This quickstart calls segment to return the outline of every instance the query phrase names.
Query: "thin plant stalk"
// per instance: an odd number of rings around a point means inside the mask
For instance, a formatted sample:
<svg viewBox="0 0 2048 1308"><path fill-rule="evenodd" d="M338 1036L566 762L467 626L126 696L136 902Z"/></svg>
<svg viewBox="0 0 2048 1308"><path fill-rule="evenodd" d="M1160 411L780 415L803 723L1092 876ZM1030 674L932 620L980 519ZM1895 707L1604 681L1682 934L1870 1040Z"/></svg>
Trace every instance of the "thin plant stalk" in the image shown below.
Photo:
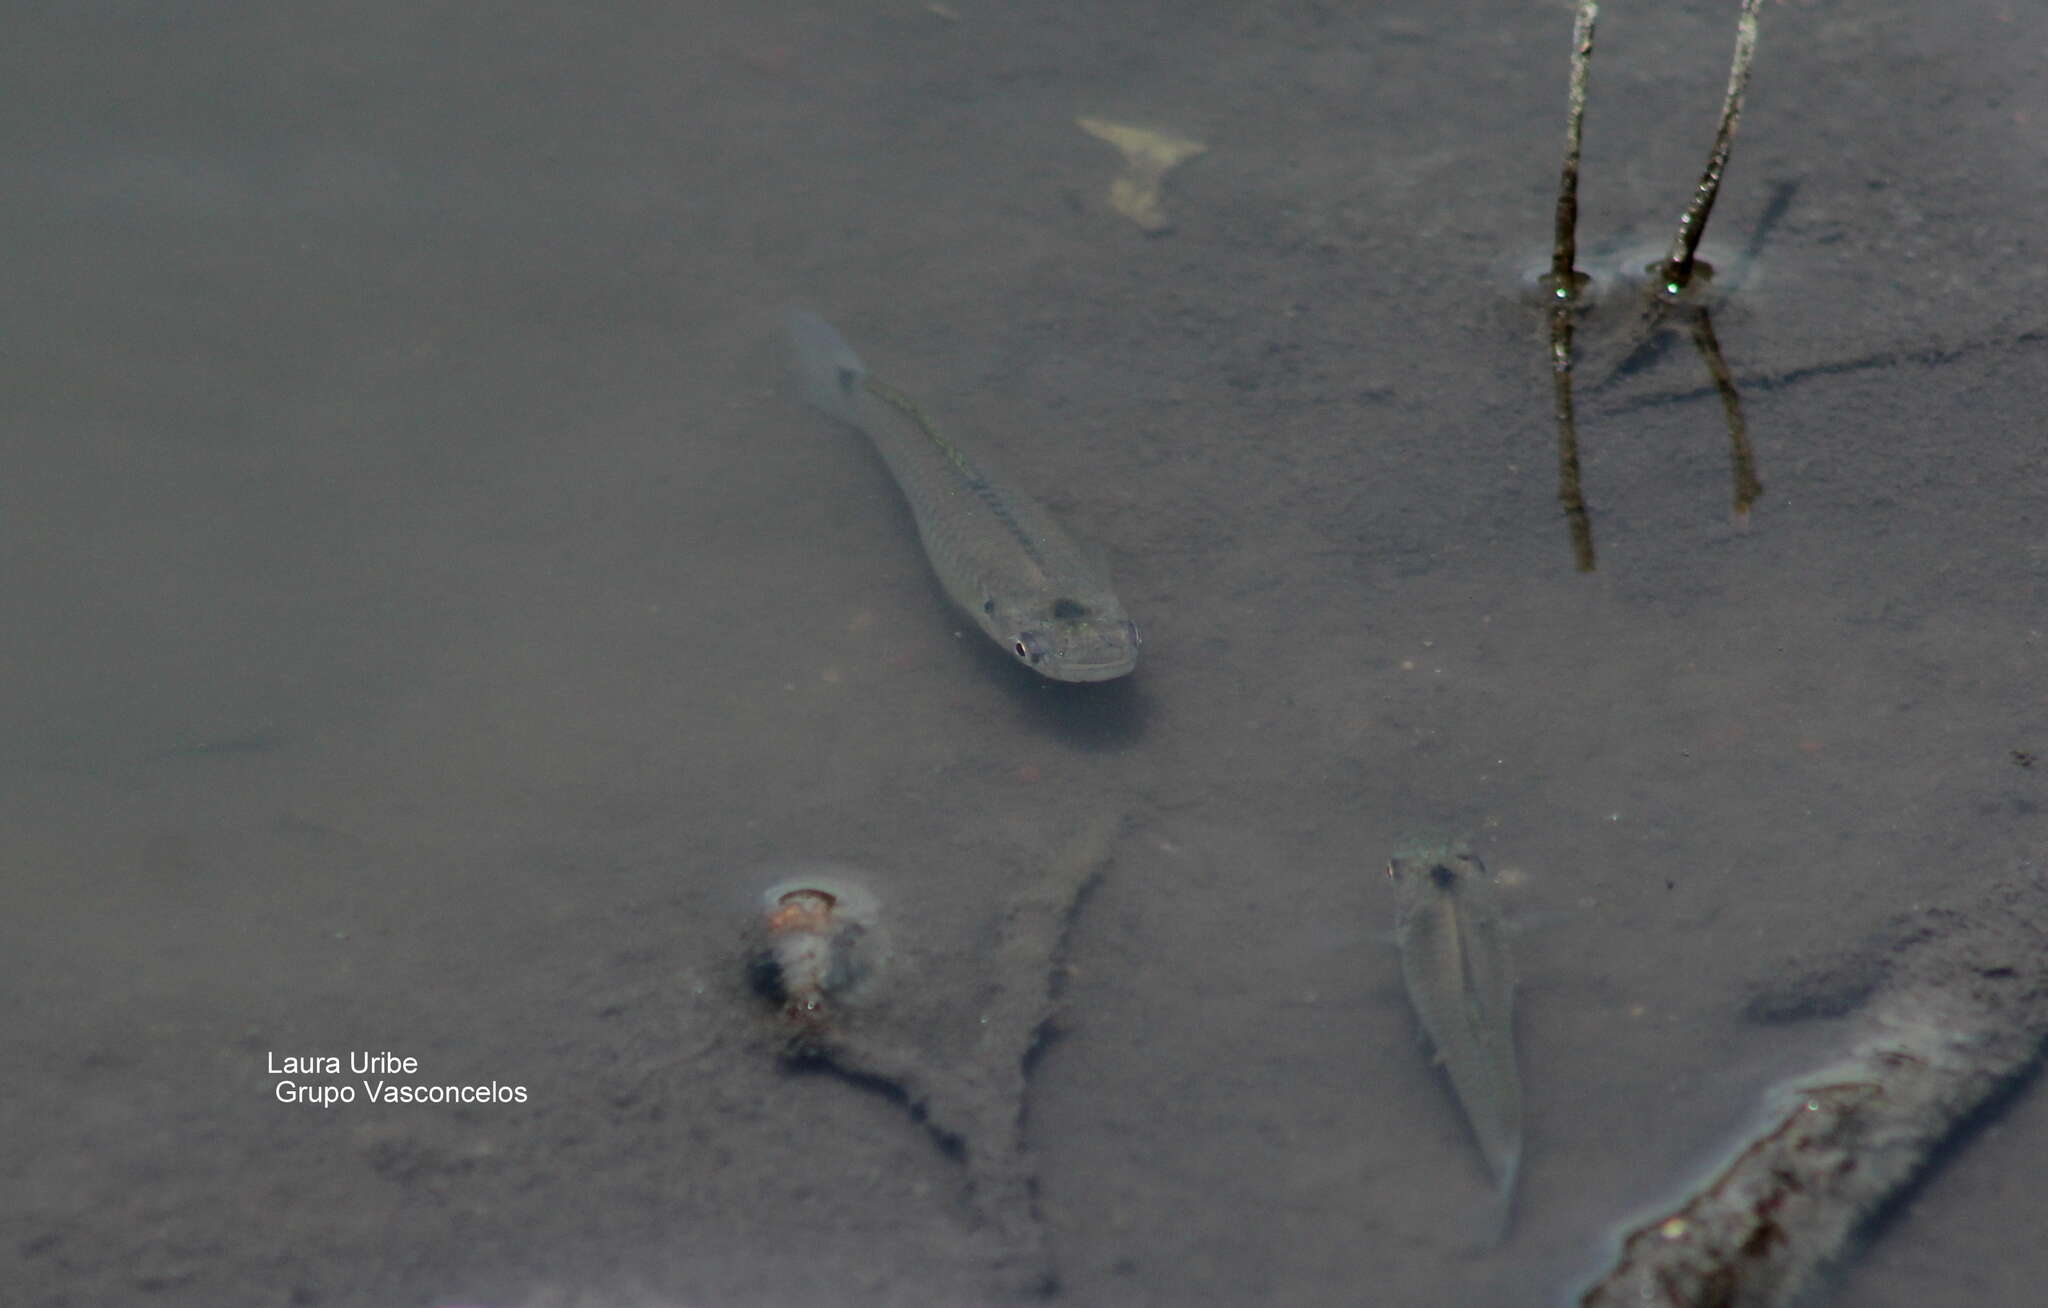
<svg viewBox="0 0 2048 1308"><path fill-rule="evenodd" d="M1580 0L1576 10L1568 96L1567 138L1556 208L1553 262L1547 285L1560 300L1573 300L1586 278L1576 270L1576 226L1578 211L1577 191L1580 165L1583 122L1598 9L1597 0Z"/></svg>
<svg viewBox="0 0 2048 1308"><path fill-rule="evenodd" d="M1576 7L1568 95L1567 136L1555 216L1555 234L1551 272L1543 283L1557 299L1551 311L1550 338L1555 418L1558 432L1559 496L1566 516L1577 570L1593 572L1595 561L1591 521L1583 495L1572 389L1572 333L1576 301L1588 278L1576 269L1577 194L1584 118L1598 8L1597 0L1580 0Z"/></svg>
<svg viewBox="0 0 2048 1308"><path fill-rule="evenodd" d="M1758 30L1757 17L1762 0L1743 0L1737 24L1737 37L1722 114L1710 158L1692 200L1683 215L1670 253L1656 271L1665 294L1676 295L1687 289L1694 275L1696 253L1730 156L1757 41Z"/></svg>

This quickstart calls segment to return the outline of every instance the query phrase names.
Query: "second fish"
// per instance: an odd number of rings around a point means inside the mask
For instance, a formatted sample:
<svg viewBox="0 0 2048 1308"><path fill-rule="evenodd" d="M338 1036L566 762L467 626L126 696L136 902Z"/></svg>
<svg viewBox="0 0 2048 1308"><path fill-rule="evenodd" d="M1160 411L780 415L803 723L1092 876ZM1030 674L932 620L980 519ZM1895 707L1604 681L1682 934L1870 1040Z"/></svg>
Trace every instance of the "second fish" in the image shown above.
<svg viewBox="0 0 2048 1308"><path fill-rule="evenodd" d="M1514 976L1506 942L1507 928L1493 897L1494 886L1478 857L1460 842L1427 840L1410 843L1395 853L1386 870L1397 896L1396 937L1409 996L1423 1030L1444 1069L1498 1188L1487 1243L1499 1244L1508 1234L1522 1151L1522 1104L1513 1033Z"/></svg>
<svg viewBox="0 0 2048 1308"><path fill-rule="evenodd" d="M789 313L788 326L807 399L827 413L866 432L909 503L928 559L946 592L989 636L1027 667L1056 681L1104 681L1123 676L1135 667L1141 637L1111 588L1106 568L1061 527L1043 507L998 475L981 455L970 453L941 432L912 399L870 375L840 334L815 314L799 310Z"/></svg>

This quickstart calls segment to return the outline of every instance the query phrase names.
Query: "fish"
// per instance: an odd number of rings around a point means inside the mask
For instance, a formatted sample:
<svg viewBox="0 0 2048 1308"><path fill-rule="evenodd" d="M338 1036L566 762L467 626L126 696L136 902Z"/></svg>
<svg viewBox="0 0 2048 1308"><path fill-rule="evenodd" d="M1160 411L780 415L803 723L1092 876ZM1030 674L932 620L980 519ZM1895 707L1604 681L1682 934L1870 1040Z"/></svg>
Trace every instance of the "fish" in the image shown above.
<svg viewBox="0 0 2048 1308"><path fill-rule="evenodd" d="M1408 995L1423 1030L1446 1074L1497 1188L1490 1244L1499 1244L1508 1234L1522 1154L1523 1123L1521 1089L1513 1035L1514 972L1507 944L1507 927L1495 901L1493 884L1479 858L1461 842L1414 842L1396 851L1386 869L1398 898L1395 933Z"/></svg>
<svg viewBox="0 0 2048 1308"><path fill-rule="evenodd" d="M1142 637L1124 610L1099 555L1078 543L1042 506L1007 479L983 456L942 433L916 400L870 374L840 333L813 312L792 310L787 324L805 396L817 409L865 432L895 480L914 518L925 553L947 596L987 635L1025 667L1058 682L1102 682L1125 676L1135 668Z"/></svg>

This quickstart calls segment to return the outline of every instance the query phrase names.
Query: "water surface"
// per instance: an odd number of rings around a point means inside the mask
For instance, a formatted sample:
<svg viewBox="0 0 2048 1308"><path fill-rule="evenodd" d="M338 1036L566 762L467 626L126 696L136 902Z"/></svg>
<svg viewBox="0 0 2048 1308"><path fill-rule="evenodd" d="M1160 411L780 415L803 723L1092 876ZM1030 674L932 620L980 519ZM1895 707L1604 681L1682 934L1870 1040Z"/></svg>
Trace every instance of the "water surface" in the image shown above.
<svg viewBox="0 0 2048 1308"><path fill-rule="evenodd" d="M908 975L972 1020L990 913L1079 826L1116 809L1134 828L1074 925L1060 1033L1034 1063L1028 1125L1064 1298L1078 1304L1515 1303L1588 1267L1614 1223L1706 1165L1771 1081L1833 1046L1828 1025L1745 1026L1741 1002L1774 975L2044 848L2044 291L2034 242L2047 16L2015 5L1768 9L1748 113L1706 251L1729 271L1715 311L1767 489L1745 525L1733 520L1722 406L1682 336L1639 349L1619 290L1583 326L1579 425L1600 567L1576 573L1557 504L1542 324L1515 277L1545 253L1571 20L1563 6L709 4L583 14L548 8L50 8L16 17L6 51L8 474L0 483L9 688L0 759L10 1057L0 1078L12 1283L38 1303L932 1304L982 1298L986 1269L955 1167L886 1095L780 1070L740 976L741 918L778 863L825 858L873 870ZM1149 644L1128 685L1037 684L955 632L884 472L857 440L796 403L775 335L787 303L825 312L878 370L989 447L1079 533L1102 542ZM1380 869L1397 839L1432 827L1464 829L1539 926L1518 943L1528 1142L1516 1239L1481 1260L1462 1241L1487 1180L1406 1012ZM1610 11L1594 66L1581 240L1597 268L1663 243L1709 144L1735 6ZM2022 1224L2048 1120L2026 1099L1919 1197L1844 1293L1860 1305L2018 1302L2045 1270ZM430 1081L524 1084L525 1105L304 1108L275 1101L268 1051L413 1055ZM1106 203L1117 158L1076 116L1157 124L1212 147L1170 179L1171 233L1147 237Z"/></svg>

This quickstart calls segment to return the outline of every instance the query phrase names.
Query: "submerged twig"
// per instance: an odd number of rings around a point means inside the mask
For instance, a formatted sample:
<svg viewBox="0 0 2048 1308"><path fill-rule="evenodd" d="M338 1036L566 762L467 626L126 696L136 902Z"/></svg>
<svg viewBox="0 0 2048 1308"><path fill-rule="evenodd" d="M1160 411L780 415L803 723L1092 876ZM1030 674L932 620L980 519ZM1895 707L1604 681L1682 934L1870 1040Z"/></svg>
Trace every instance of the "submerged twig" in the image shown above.
<svg viewBox="0 0 2048 1308"><path fill-rule="evenodd" d="M1005 1293L1037 1297L1052 1293L1058 1286L1036 1205L1034 1171L1023 1129L1027 1061L1054 1009L1060 958L1079 903L1109 861L1124 820L1106 814L1076 833L1042 873L1004 907L994 925L993 962L970 1015L930 1008L907 1011L893 1023L885 1010L868 1013L802 1010L783 1054L793 1064L825 1067L853 1081L895 1093L966 1171L971 1205L994 1243L994 1272Z"/></svg>
<svg viewBox="0 0 2048 1308"><path fill-rule="evenodd" d="M1928 910L1878 944L1874 958L1853 959L1846 994L1861 996L1874 967L1888 978L1864 1011L1862 1036L1847 1059L1790 1081L1770 1099L1763 1125L1690 1196L1624 1233L1617 1262L1580 1300L1581 1308L1772 1308L1800 1301L1872 1216L1918 1176L1939 1144L2037 1063L2048 1030L2048 876L2038 871L2023 884L2002 886L1969 911ZM1900 940L1917 942L1903 958L1894 954Z"/></svg>
<svg viewBox="0 0 2048 1308"><path fill-rule="evenodd" d="M1679 230L1669 254L1654 270L1659 284L1667 295L1680 295L1691 283L1695 269L1695 255L1716 197L1731 152L1757 40L1757 16L1762 0L1743 0L1737 24L1737 38L1721 117L1710 158L1693 198L1681 218Z"/></svg>

